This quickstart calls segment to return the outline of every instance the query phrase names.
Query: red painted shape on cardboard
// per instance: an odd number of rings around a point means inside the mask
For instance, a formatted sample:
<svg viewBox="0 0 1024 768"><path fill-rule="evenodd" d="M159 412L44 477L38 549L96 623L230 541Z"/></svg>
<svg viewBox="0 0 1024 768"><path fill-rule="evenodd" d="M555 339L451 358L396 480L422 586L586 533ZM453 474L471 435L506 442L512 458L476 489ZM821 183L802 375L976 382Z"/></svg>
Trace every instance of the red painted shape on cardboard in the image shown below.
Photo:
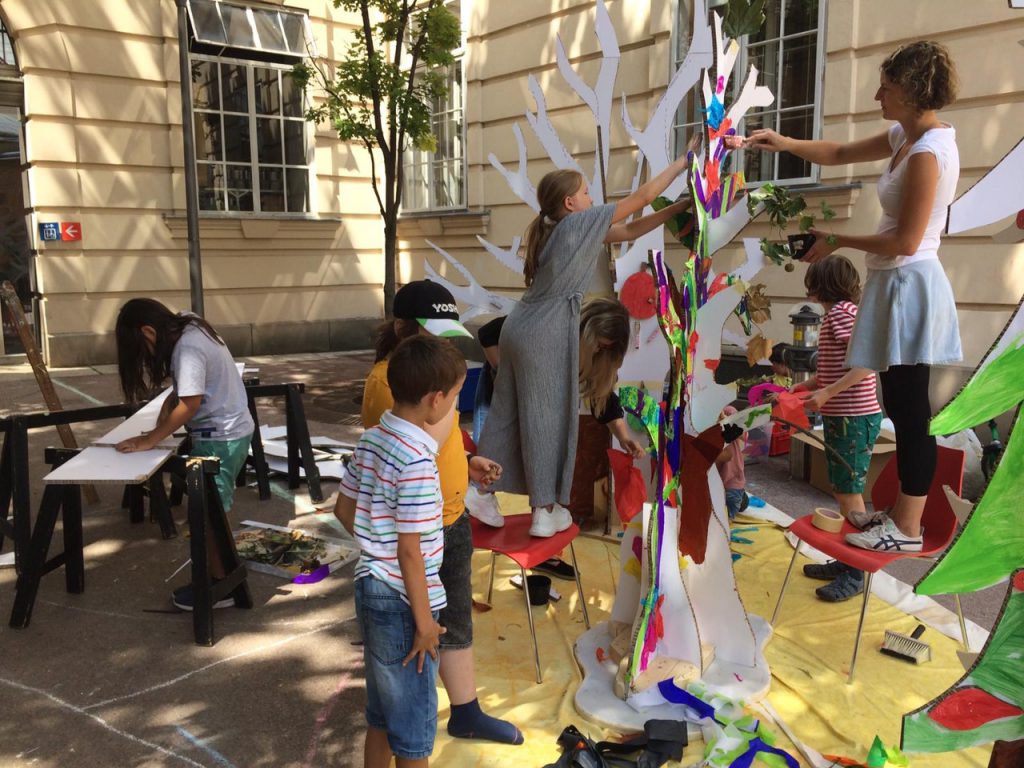
<svg viewBox="0 0 1024 768"><path fill-rule="evenodd" d="M929 713L930 718L951 731L965 731L974 729L996 720L1024 715L1024 710L1014 705L997 698L980 688L968 687L956 691L939 702Z"/></svg>

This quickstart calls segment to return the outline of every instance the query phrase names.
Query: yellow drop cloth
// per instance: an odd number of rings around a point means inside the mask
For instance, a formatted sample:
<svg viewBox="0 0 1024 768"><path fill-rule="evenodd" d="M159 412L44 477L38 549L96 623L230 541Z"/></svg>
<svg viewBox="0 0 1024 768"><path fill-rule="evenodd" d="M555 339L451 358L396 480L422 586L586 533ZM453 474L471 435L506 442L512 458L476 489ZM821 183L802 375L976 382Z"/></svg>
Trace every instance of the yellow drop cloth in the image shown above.
<svg viewBox="0 0 1024 768"><path fill-rule="evenodd" d="M813 589L822 583L803 578L798 567L809 560L799 558L774 633L765 650L774 680L767 700L800 740L820 752L864 759L876 733L889 745L899 745L901 716L942 692L963 675L955 641L934 631L921 638L932 646L932 661L920 666L879 654L885 628L909 634L918 622L874 596L870 600L854 684L845 684L860 605L859 598L838 605L817 601ZM508 581L519 569L511 560L498 556L492 610L474 613L474 640L478 694L484 711L515 723L525 733L526 743L515 747L449 738L445 729L449 714L447 696L439 683L438 735L431 763L440 766L480 766L538 768L556 760L560 752L555 741L563 726L574 724L597 741L617 736L588 723L574 709L573 698L581 676L573 655L574 640L585 631L574 582L553 580L563 599L544 608L533 608L544 681L536 685L531 645L522 592ZM743 556L735 565L736 580L748 611L770 618L792 551L780 528L770 523L759 523L756 531L741 534L754 543L732 547ZM619 571L618 544L583 535L576 540L575 548L592 625L608 619ZM990 746L953 753L909 755L912 768L959 768L988 766ZM485 600L491 554L477 551L474 556L474 594L477 601ZM704 743L690 744L680 765L691 766L702 758ZM778 737L778 746L806 763L780 729L766 723ZM526 511L520 498L502 496L502 510L507 514Z"/></svg>

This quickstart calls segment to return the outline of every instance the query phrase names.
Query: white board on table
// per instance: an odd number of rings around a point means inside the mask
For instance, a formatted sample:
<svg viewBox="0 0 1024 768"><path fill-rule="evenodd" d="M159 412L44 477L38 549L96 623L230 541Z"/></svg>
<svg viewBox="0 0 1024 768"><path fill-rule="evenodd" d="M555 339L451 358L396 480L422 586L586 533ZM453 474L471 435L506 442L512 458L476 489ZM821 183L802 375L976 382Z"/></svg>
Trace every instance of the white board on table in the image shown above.
<svg viewBox="0 0 1024 768"><path fill-rule="evenodd" d="M161 409L165 401L172 390L168 388L138 411L94 442L94 446L115 446L124 440L140 436L154 429ZM182 441L182 437L168 436L157 445L162 448L176 448Z"/></svg>
<svg viewBox="0 0 1024 768"><path fill-rule="evenodd" d="M120 453L112 446L90 446L59 467L52 471L43 478L44 484L141 484L150 478L174 452L174 448L159 448L151 450L128 453Z"/></svg>

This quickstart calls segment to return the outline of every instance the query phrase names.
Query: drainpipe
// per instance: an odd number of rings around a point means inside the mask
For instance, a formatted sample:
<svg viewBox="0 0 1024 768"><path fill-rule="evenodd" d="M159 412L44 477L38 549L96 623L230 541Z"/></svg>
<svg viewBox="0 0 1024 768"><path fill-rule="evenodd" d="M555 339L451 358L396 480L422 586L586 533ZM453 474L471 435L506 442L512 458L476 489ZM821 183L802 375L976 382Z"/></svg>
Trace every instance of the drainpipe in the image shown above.
<svg viewBox="0 0 1024 768"><path fill-rule="evenodd" d="M194 137L194 121L191 82L191 71L188 53L188 26L186 6L186 0L176 0L177 8L178 34L184 156L184 166L190 290L192 311L199 316L204 316L203 291L198 213L199 209Z"/></svg>

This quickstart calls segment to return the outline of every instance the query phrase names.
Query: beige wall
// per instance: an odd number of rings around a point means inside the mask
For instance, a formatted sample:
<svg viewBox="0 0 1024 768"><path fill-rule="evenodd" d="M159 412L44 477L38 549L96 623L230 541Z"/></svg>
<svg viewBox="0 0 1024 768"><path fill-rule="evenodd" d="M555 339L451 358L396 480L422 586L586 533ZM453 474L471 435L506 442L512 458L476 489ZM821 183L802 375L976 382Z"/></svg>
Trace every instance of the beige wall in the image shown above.
<svg viewBox="0 0 1024 768"><path fill-rule="evenodd" d="M44 344L54 363L110 358L109 334L117 308L128 295L153 295L180 309L188 305L175 3L171 0L82 2L78 0L0 0L24 75L29 188L35 221L74 220L83 224L82 243L37 244ZM328 349L354 340L344 320L380 317L382 236L371 189L368 156L320 127L315 135L315 217L314 221L204 217L201 227L207 314L216 325L230 328L242 352L279 348ZM409 216L401 223L401 281L422 276L424 259L454 278L454 271L425 244L428 238L445 248L487 285L515 294L522 277L500 266L479 247L477 234L503 247L524 230L530 215L486 159L491 152L509 166L517 161L512 127L533 104L526 77L533 72L545 91L550 115L570 149L590 164L595 141L590 114L556 70L554 38L557 31L584 78L593 81L599 62L592 0L463 0L467 40L465 64L469 213ZM964 190L1016 143L1024 129L1024 79L1019 75L1024 13L1011 11L1002 0L905 2L829 0L822 134L826 138L845 141L883 129L873 97L879 60L900 41L928 35L949 45L961 69L962 99L944 115L958 128ZM991 244L989 230L947 238L941 253L957 297L968 367L978 362L1024 290L1024 247ZM676 1L606 0L623 55L615 91L626 94L630 113L641 125L669 81ZM822 169L822 184L862 183L862 188L810 195L812 205L825 198L837 209L836 231L871 232L879 216L874 187L880 164ZM351 21L328 0L285 0L284 5L309 10L320 54L330 60L343 56ZM634 168L635 153L615 118L609 186L614 197L628 187ZM802 270L767 270L763 277L780 311L803 298ZM536 182L549 167L545 153L526 130L530 176ZM779 310L768 335L788 339L789 327ZM716 258L722 268L741 258L734 246ZM743 235L766 235L766 226L755 222Z"/></svg>
<svg viewBox="0 0 1024 768"><path fill-rule="evenodd" d="M36 243L38 286L43 295L41 318L44 344L52 365L112 359L111 331L118 307L130 295L150 295L177 309L189 306L176 4L173 0L83 2L79 0L0 0L24 78L28 177L34 221L81 221L82 242ZM382 236L365 152L339 141L329 129L319 128L315 136L315 213L311 220L204 216L201 223L204 294L207 318L232 338L238 354L285 349L326 349L352 342L337 321L381 315ZM337 57L347 42L350 21L327 0L291 0L280 4L309 11L319 54Z"/></svg>

